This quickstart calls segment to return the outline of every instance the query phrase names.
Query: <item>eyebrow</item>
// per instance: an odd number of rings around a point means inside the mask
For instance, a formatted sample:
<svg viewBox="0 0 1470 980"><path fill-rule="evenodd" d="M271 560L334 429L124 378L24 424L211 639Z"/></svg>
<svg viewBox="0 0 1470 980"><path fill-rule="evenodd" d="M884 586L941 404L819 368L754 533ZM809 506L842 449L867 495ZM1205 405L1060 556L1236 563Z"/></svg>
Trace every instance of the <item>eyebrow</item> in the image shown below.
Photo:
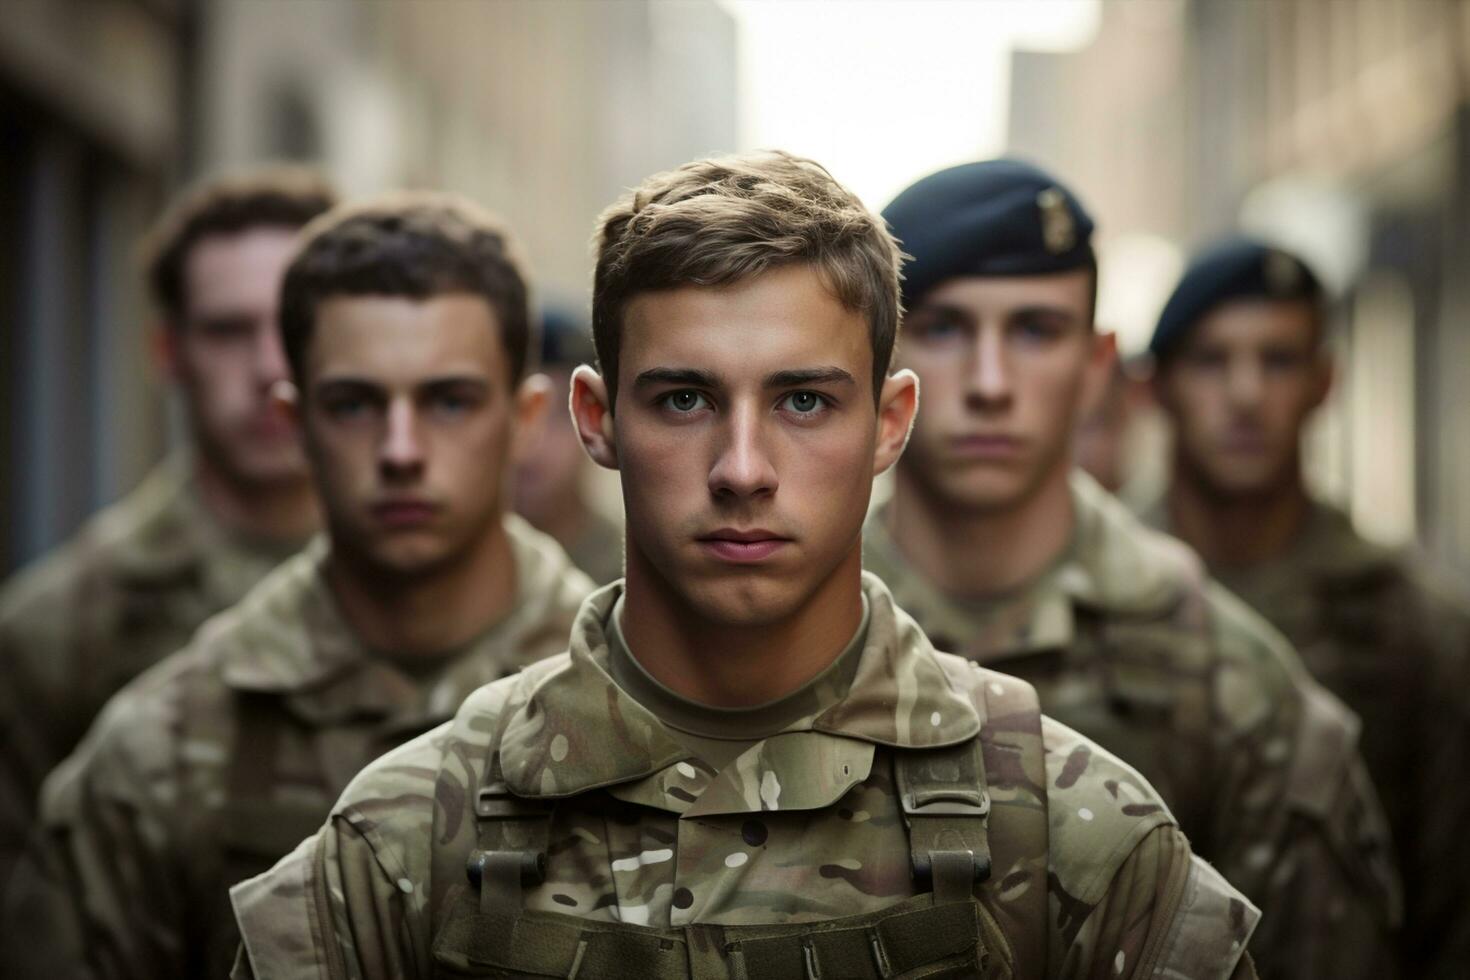
<svg viewBox="0 0 1470 980"><path fill-rule="evenodd" d="M720 379L714 373L693 369L671 368L652 368L639 373L634 381L634 386L640 388L660 384L676 384L715 389L720 386Z"/></svg>
<svg viewBox="0 0 1470 980"><path fill-rule="evenodd" d="M1008 318L1015 318L1023 316L1047 316L1058 317L1070 320L1078 320L1083 318L1075 309L1061 305L1039 304L1029 304L1014 309L1008 312Z"/></svg>
<svg viewBox="0 0 1470 980"><path fill-rule="evenodd" d="M813 368L781 370L768 375L762 380L765 388L783 388L829 384L855 385L856 381L850 372L834 366ZM634 387L644 387L661 384L674 384L713 389L721 387L721 378L712 372L695 369L654 368L639 373L634 381Z"/></svg>
<svg viewBox="0 0 1470 980"><path fill-rule="evenodd" d="M836 384L855 385L855 379L849 372L837 367L821 367L817 368L784 370L772 373L764 379L764 386L768 388L784 388L811 385Z"/></svg>
<svg viewBox="0 0 1470 980"><path fill-rule="evenodd" d="M434 376L414 383L413 389L417 391L431 391L460 386L471 386L488 390L491 385L490 380L481 376L467 374ZM388 386L379 381L355 375L342 375L319 378L314 382L313 389L320 391L340 388L347 389L363 389L375 391L384 391Z"/></svg>

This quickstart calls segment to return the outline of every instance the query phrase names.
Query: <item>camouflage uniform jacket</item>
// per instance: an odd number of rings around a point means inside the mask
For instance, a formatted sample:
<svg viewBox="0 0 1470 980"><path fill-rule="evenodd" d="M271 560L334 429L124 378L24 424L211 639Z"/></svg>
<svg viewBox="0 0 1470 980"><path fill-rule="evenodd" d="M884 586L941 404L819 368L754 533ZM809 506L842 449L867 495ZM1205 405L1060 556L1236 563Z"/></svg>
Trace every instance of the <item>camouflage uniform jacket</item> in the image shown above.
<svg viewBox="0 0 1470 980"><path fill-rule="evenodd" d="M25 941L7 943L15 976L60 976L60 963L74 962L77 972L106 977L151 978L225 976L238 941L226 894L229 885L263 871L321 825L338 795L361 768L380 754L450 718L461 702L475 688L562 648L578 607L592 587L554 542L517 518L506 517L516 563L517 598L512 613L466 648L411 673L365 648L344 623L321 570L327 547L321 540L274 572L238 606L207 622L190 645L140 677L113 698L77 751L48 779L43 794L40 833L16 870L7 898L3 935Z"/></svg>
<svg viewBox="0 0 1470 980"><path fill-rule="evenodd" d="M1263 909L1251 951L1263 977L1392 977L1392 925L1398 913L1398 885L1382 812L1357 753L1357 720L1304 673L1294 652L1274 630L1204 575L1200 561L1186 546L1145 527L1080 471L1073 479L1074 539L1068 554L1030 585L991 600L968 602L943 594L908 565L884 526L885 511L876 512L865 534L865 566L882 577L939 647L1027 680L1039 690L1043 710L1137 766L1165 798L1195 849Z"/></svg>
<svg viewBox="0 0 1470 980"><path fill-rule="evenodd" d="M0 597L0 888L19 858L35 818L36 801L43 779L75 746L107 699L136 675L185 644L203 620L240 600L267 572L304 544L269 546L232 537L208 514L192 485L187 458L177 457L160 466L129 497L95 516L71 541L7 583Z"/></svg>
<svg viewBox="0 0 1470 980"><path fill-rule="evenodd" d="M583 604L567 653L473 694L452 722L376 761L352 783L322 830L270 871L232 890L244 947L233 976L280 980L453 976L566 977L630 980L720 977L778 980L885 977L1254 977L1244 946L1258 914L1208 866L1192 857L1170 814L1136 772L1080 736L1041 717L1029 686L935 651L876 578L864 576L871 620L849 691L715 771L611 680L605 626L622 585L602 589ZM914 881L922 853L933 889Z"/></svg>
<svg viewBox="0 0 1470 980"><path fill-rule="evenodd" d="M1312 674L1363 718L1362 752L1392 825L1404 878L1406 974L1413 976L1461 977L1470 958L1470 796L1470 678L1465 669L1470 650L1470 611L1432 571L1406 554L1372 544L1356 534L1344 513L1318 503L1292 545L1276 560L1245 568L1220 566L1210 571L1292 640ZM1168 522L1161 504L1146 516L1159 527Z"/></svg>

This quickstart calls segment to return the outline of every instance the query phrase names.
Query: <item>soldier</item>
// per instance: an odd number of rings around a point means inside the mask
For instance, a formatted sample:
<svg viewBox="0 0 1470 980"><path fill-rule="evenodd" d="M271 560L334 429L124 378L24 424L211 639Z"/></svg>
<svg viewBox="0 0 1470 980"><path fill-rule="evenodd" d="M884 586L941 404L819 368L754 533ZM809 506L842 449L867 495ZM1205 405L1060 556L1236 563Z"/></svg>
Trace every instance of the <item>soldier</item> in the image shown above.
<svg viewBox="0 0 1470 980"><path fill-rule="evenodd" d="M147 252L147 277L160 318L157 347L183 401L190 430L190 449L161 464L130 496L94 517L72 540L11 580L0 594L0 888L6 881L34 821L37 793L46 774L72 750L106 700L132 677L182 645L207 617L237 602L269 569L300 548L317 524L316 504L295 434L269 403L269 389L288 375L276 325L279 285L296 229L332 205L333 193L318 177L302 171L274 170L204 184L183 197L154 230Z"/></svg>
<svg viewBox="0 0 1470 980"><path fill-rule="evenodd" d="M1128 977L1254 977L1244 950L1256 910L1197 858L1146 781L1100 748L1040 715L1030 686L937 652L876 577L862 575L860 537L873 478L900 455L918 402L914 376L887 372L898 316L897 248L878 220L816 164L781 153L701 161L652 177L602 215L592 317L601 374L584 365L573 375L572 412L589 455L622 475L627 532L626 579L595 594L581 609L567 653L472 694L451 724L380 759L353 781L326 827L268 873L233 889L244 945L234 976L368 978L464 975L626 978Z"/></svg>
<svg viewBox="0 0 1470 980"><path fill-rule="evenodd" d="M561 411L569 397L571 372L579 365L594 360L590 330L584 322L558 310L548 311L542 318L541 369L551 382L551 411L541 436L515 464L515 510L534 526L556 538L565 547L574 564L600 584L606 584L622 576L622 529L589 499L586 476L589 463L572 426L569 413Z"/></svg>
<svg viewBox="0 0 1470 980"><path fill-rule="evenodd" d="M900 194L883 213L912 261L905 267L903 336L896 364L916 371L926 396L910 447L896 468L894 493L866 527L866 562L940 647L1035 684L1043 710L1122 756L1156 785L1196 850L1261 907L1264 916L1251 950L1264 977L1385 977L1396 888L1382 817L1354 747L1355 719L1304 675L1295 654L1277 634L1206 577L1195 554L1145 527L1073 465L1074 422L1101 395L1115 366L1114 338L1093 326L1096 264L1090 241L1092 222L1078 200L1051 175L1023 162L999 160L958 166L927 177Z"/></svg>
<svg viewBox="0 0 1470 980"><path fill-rule="evenodd" d="M1332 363L1324 342L1327 320L1323 290L1309 268L1294 255L1249 238L1232 238L1202 252L1188 268L1161 315L1150 346L1156 358L1155 394L1175 429L1171 483L1149 518L1194 545L1217 577L1292 638L1311 672L1363 718L1363 756L1383 797L1403 868L1406 903L1405 972L1416 976L1462 976L1470 953L1470 855L1465 828L1470 819L1470 794L1464 778L1470 744L1470 710L1465 699L1464 657L1470 650L1470 613L1419 560L1361 539L1343 513L1309 496L1302 476L1302 430L1331 387Z"/></svg>
<svg viewBox="0 0 1470 980"><path fill-rule="evenodd" d="M4 925L13 976L59 976L65 963L81 974L112 977L225 976L238 942L227 887L265 869L318 827L351 777L375 756L449 718L470 690L561 648L577 607L592 586L552 540L503 512L511 446L545 408L545 379L525 374L534 351L525 282L515 247L499 224L465 201L409 194L332 212L308 227L282 285L281 332L296 384L292 405L326 516L327 535L272 573L236 607L207 622L188 646L134 681L111 701L79 748L45 784L39 836L13 876Z"/></svg>

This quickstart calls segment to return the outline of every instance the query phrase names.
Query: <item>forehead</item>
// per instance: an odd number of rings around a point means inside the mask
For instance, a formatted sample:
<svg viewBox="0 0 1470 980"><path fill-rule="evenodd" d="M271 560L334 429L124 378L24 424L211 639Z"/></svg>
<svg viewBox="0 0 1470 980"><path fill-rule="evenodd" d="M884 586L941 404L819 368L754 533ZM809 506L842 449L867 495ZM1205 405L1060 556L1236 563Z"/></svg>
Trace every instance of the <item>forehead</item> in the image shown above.
<svg viewBox="0 0 1470 980"><path fill-rule="evenodd" d="M961 276L945 280L925 294L915 306L945 305L982 313L999 313L1018 308L1038 306L1065 308L1085 318L1090 311L1092 298L1092 271L1084 268L1043 275L991 276Z"/></svg>
<svg viewBox="0 0 1470 980"><path fill-rule="evenodd" d="M1185 339L1184 348L1208 345L1288 345L1310 346L1316 342L1318 333L1318 315L1313 305L1305 301L1283 301L1264 298L1250 298L1228 302L1207 313Z"/></svg>
<svg viewBox="0 0 1470 980"><path fill-rule="evenodd" d="M771 372L817 366L840 366L860 379L870 373L873 355L867 317L843 305L810 266L798 265L776 269L726 287L685 287L635 295L624 309L620 354L620 381L627 381L653 366L709 370L733 382L758 380Z"/></svg>
<svg viewBox="0 0 1470 980"><path fill-rule="evenodd" d="M510 369L496 317L488 302L477 295L447 294L421 300L394 296L332 296L318 304L314 330L307 354L307 372L316 379L332 376L350 376L389 384L410 384L426 378L448 375L499 376Z"/></svg>
<svg viewBox="0 0 1470 980"><path fill-rule="evenodd" d="M189 247L184 264L185 301L192 313L210 313L238 308L274 307L281 282L294 249L295 232L287 228L264 226L227 234L208 234Z"/></svg>

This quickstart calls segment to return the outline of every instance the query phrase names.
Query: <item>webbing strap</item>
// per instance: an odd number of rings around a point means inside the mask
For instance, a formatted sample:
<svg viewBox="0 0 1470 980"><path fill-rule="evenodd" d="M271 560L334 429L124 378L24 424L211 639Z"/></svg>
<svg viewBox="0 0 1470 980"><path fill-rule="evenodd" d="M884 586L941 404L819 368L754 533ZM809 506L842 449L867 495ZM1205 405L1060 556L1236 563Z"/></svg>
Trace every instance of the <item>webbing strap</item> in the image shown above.
<svg viewBox="0 0 1470 980"><path fill-rule="evenodd" d="M477 829L477 848L470 856L466 869L471 884L480 890L480 911L508 922L520 916L524 908L524 888L544 882L554 806L548 801L528 799L513 795L499 775L498 760L492 766L491 778L476 793L475 814Z"/></svg>
<svg viewBox="0 0 1470 980"><path fill-rule="evenodd" d="M790 978L794 980L870 980L899 976L926 966L933 967L956 958L969 963L980 956L978 906L971 900L899 911L887 910L874 916L857 916L776 930L777 934L744 940L740 927L724 929L730 954L738 953L749 978Z"/></svg>
<svg viewBox="0 0 1470 980"><path fill-rule="evenodd" d="M894 751L894 777L908 830L912 873L920 888L933 890L937 903L955 902L972 895L976 885L989 878L991 863L987 824L990 805L980 739L972 739L958 745L934 749Z"/></svg>
<svg viewBox="0 0 1470 980"><path fill-rule="evenodd" d="M978 903L969 900L937 906L928 896L919 896L893 908L821 922L765 926L694 926L708 934L725 973L746 980L881 980L945 966L980 966L988 961ZM659 929L586 920L560 913L528 911L513 921L470 910L449 918L435 941L435 960L461 970L488 967L522 976L619 980L684 980L706 974L690 966L691 935L684 929ZM979 975L972 968L963 975Z"/></svg>

